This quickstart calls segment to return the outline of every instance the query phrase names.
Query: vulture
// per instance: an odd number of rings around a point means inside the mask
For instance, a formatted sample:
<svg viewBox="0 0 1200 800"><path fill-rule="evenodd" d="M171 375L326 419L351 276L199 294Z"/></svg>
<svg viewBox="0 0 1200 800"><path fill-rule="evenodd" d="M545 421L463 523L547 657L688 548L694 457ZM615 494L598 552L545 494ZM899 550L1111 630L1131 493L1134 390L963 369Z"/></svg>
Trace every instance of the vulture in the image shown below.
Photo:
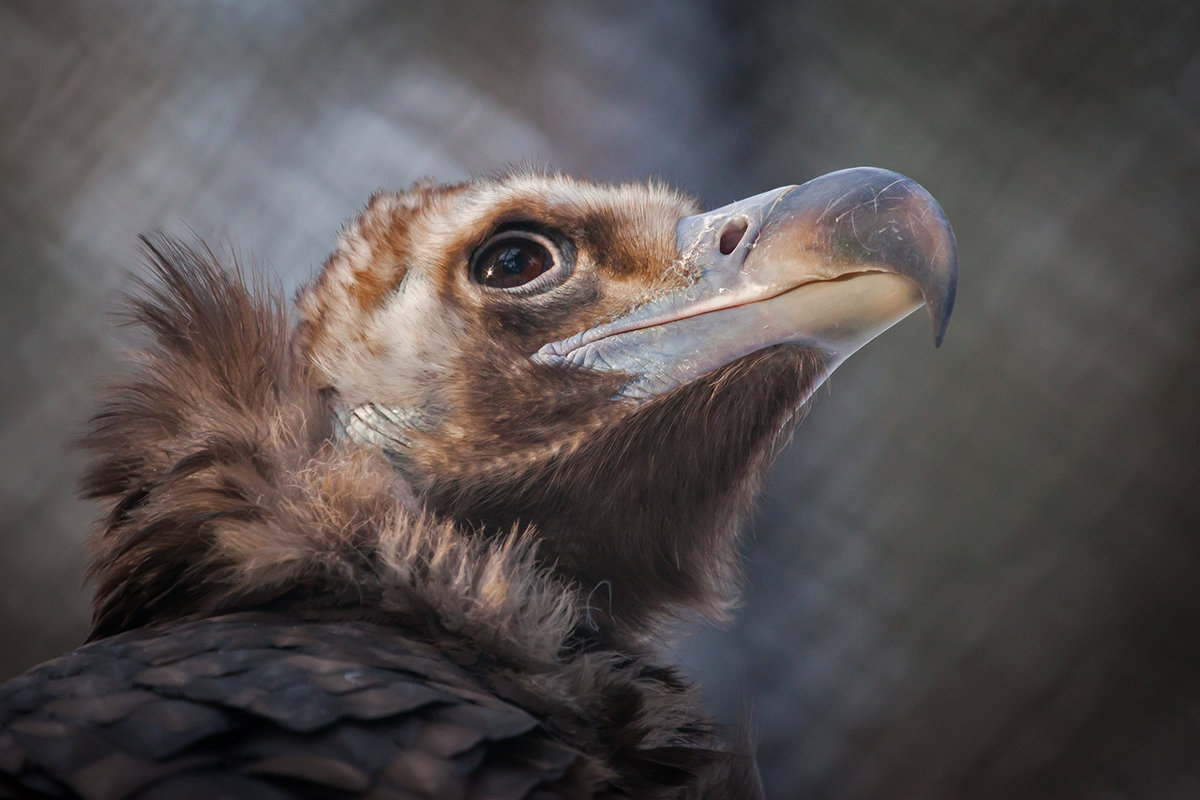
<svg viewBox="0 0 1200 800"><path fill-rule="evenodd" d="M777 189L702 214L693 199L657 184L605 185L526 169L446 186L422 181L403 193L378 193L343 231L318 276L288 304L268 282L192 240L144 238L148 274L126 301L129 317L148 331L130 373L111 387L82 440L92 459L82 490L103 505L90 541L94 612L89 642L0 686L0 797L139 798L753 798L762 794L746 726L717 726L703 710L693 687L663 653L664 634L681 615L726 615L738 585L738 533L767 469L816 388L850 353L922 306L940 344L954 301L957 265L954 235L939 204L916 182L887 170L857 167Z"/></svg>

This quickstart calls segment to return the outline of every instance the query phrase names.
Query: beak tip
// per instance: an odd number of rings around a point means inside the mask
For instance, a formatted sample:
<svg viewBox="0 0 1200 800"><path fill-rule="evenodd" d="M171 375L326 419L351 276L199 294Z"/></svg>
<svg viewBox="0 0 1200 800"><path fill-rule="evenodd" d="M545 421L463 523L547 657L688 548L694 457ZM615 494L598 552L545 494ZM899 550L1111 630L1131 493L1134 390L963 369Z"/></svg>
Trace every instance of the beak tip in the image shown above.
<svg viewBox="0 0 1200 800"><path fill-rule="evenodd" d="M921 288L927 293L926 304L932 326L935 347L940 347L948 329L956 299L957 277L957 262L953 247L953 235L947 224L946 231L951 243L951 255L947 262L935 270L935 275L941 275L940 279L931 282Z"/></svg>
<svg viewBox="0 0 1200 800"><path fill-rule="evenodd" d="M957 241L948 217L938 201L922 186L912 179L894 172L872 168L860 168L857 172L870 179L869 183L880 198L887 196L895 201L895 218L909 220L909 249L896 259L901 273L910 275L917 281L925 298L933 329L935 347L940 347L947 331L955 302L958 272Z"/></svg>
<svg viewBox="0 0 1200 800"><path fill-rule="evenodd" d="M940 347L949 325L956 299L958 269L957 248L955 235L941 208L936 206L942 221L942 231L945 238L947 255L943 263L935 268L935 273L941 277L934 285L940 284L940 292L936 302L929 305L935 336L935 347Z"/></svg>

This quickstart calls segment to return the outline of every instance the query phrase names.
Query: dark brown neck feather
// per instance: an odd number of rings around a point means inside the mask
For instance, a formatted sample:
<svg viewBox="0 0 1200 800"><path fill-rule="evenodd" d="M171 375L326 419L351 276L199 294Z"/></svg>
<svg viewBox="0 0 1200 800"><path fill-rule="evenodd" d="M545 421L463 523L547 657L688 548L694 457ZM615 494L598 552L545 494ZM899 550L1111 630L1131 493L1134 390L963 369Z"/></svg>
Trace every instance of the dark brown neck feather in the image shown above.
<svg viewBox="0 0 1200 800"><path fill-rule="evenodd" d="M563 451L511 462L512 471L489 470L430 483L422 495L431 509L473 526L499 533L530 524L540 533L543 557L579 586L592 622L620 639L643 637L673 611L690 607L720 618L732 596L737 574L736 539L764 473L795 425L798 405L824 367L812 353L782 346L749 356L616 420Z"/></svg>

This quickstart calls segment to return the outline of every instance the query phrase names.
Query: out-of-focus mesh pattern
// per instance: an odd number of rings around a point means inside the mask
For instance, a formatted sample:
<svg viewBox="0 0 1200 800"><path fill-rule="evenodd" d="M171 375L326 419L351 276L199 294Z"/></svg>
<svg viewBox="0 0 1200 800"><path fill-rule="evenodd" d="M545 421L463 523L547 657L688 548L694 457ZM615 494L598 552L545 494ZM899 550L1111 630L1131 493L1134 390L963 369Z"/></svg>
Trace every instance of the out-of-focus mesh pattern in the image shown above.
<svg viewBox="0 0 1200 800"><path fill-rule="evenodd" d="M151 229L194 230L297 283L318 268L339 225L379 186L401 187L424 175L447 181L525 160L605 179L655 176L696 192L711 206L840 167L869 163L911 174L941 200L958 234L962 269L958 304L944 347L934 352L924 320L910 320L850 361L834 377L776 469L748 547L746 603L729 631L702 631L679 648L725 719L747 705L760 729L763 774L771 797L1200 797L1200 454L1200 18L1193 3L876 3L854 0L794 10L791 4L671 3L598 10L564 4L259 2L194 4L9 2L0 7L0 337L0 642L6 676L78 643L87 624L81 543L92 509L71 498L80 460L66 448L123 347L108 311L135 262L135 235Z"/></svg>

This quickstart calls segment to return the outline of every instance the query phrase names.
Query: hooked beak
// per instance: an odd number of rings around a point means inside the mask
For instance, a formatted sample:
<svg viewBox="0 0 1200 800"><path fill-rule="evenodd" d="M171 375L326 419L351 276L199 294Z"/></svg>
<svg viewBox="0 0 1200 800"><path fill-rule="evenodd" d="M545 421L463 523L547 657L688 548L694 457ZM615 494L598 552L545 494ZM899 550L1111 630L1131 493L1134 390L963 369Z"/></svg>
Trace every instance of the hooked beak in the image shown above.
<svg viewBox="0 0 1200 800"><path fill-rule="evenodd" d="M956 242L941 206L919 184L897 173L873 168L856 168L827 174L799 186L784 187L679 221L677 229L678 266L694 279L688 286L670 292L623 317L540 349L533 360L629 373L633 377L620 394L634 400L649 399L748 354L774 345L791 344L813 349L822 356L827 375L863 345L923 305L929 310L936 344L941 344L953 306L957 279Z"/></svg>

